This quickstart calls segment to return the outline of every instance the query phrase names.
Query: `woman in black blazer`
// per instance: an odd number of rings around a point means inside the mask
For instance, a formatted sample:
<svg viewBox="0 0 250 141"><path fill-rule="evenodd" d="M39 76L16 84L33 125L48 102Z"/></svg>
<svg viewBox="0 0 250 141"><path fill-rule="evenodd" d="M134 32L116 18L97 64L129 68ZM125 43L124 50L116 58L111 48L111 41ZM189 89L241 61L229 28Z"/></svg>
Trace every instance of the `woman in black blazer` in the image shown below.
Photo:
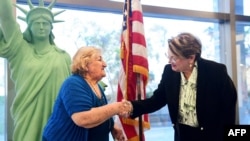
<svg viewBox="0 0 250 141"><path fill-rule="evenodd" d="M182 33L177 36L169 40L168 56L169 60L169 64L166 65L163 72L161 81L151 97L145 100L128 102L132 107L131 118L137 117L143 114L155 112L167 104L168 106L169 112L175 133L175 141L223 141L223 133L225 125L231 125L235 124L236 109L237 91L230 77L229 76L225 65L201 58L201 43L196 37L189 33Z"/></svg>

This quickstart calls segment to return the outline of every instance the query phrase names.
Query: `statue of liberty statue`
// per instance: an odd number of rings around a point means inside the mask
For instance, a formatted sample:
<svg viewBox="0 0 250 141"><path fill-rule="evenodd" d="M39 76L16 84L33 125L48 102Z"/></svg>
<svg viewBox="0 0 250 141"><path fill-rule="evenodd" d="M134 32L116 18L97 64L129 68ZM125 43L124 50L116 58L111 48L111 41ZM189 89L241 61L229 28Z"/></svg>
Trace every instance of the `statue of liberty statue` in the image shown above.
<svg viewBox="0 0 250 141"><path fill-rule="evenodd" d="M18 17L27 23L27 29L22 33L13 13L13 9L12 0L0 0L0 57L6 58L9 64L10 72L10 76L14 83L16 95L10 109L11 115L14 121L14 126L13 141L41 141L43 129L52 111L53 105L58 93L60 87L65 78L71 74L70 69L71 58L69 54L55 45L54 41L54 37L52 32L53 26L52 24L60 21L54 19L56 15L60 14L63 10L52 14L52 8L57 0L54 0L46 7L43 0L39 0L39 6L34 6L30 0L27 0L30 10L28 11L16 5L16 7L24 13L26 17Z"/></svg>

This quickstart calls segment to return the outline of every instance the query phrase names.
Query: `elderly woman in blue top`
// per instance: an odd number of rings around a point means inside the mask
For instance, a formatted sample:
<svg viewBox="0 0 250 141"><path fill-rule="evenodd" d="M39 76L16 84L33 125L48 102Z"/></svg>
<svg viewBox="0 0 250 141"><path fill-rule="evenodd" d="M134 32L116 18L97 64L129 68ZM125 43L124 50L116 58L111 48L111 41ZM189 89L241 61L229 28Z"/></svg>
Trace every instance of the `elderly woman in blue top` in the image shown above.
<svg viewBox="0 0 250 141"><path fill-rule="evenodd" d="M81 47L77 52L73 58L72 68L72 75L66 79L61 87L59 94L55 103L52 115L49 119L47 124L44 129L43 138L44 141L109 141L109 135L110 130L114 138L120 141L125 141L122 131L113 121L112 116L119 114L122 115L127 114L130 108L129 106L124 105L124 102L115 102L107 105L107 100L101 87L98 83L102 78L106 76L105 70L106 64L102 58L100 49L93 47Z"/></svg>

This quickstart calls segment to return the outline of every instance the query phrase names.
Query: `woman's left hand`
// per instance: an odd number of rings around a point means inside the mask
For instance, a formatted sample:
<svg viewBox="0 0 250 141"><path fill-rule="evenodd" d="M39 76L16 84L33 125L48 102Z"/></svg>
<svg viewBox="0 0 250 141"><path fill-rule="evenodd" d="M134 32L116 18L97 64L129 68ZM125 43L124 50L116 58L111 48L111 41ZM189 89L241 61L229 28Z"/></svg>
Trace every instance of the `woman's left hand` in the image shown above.
<svg viewBox="0 0 250 141"><path fill-rule="evenodd" d="M114 124L114 127L112 131L111 132L112 135L115 140L116 141L126 141L125 138L125 137L120 127L116 124Z"/></svg>

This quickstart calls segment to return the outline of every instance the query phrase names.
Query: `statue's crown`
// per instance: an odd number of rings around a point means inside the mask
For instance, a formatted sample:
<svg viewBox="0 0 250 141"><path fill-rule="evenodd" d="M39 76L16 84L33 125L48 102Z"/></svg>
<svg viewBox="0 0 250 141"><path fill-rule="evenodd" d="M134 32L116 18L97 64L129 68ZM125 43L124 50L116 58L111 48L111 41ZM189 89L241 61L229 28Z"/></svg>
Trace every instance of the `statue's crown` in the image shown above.
<svg viewBox="0 0 250 141"><path fill-rule="evenodd" d="M30 23L31 20L38 16L45 16L50 19L52 23L61 22L63 22L59 20L55 20L54 17L58 15L63 12L64 12L64 10L53 13L51 12L53 11L51 11L56 2L56 0L53 0L48 7L45 7L44 2L44 0L39 0L39 5L36 7L35 8L31 1L32 0L27 0L28 6L29 4L30 11L28 11L21 7L17 5L15 5L16 7L26 15L26 17L24 17L18 16L18 18L22 20L28 22L26 23Z"/></svg>

